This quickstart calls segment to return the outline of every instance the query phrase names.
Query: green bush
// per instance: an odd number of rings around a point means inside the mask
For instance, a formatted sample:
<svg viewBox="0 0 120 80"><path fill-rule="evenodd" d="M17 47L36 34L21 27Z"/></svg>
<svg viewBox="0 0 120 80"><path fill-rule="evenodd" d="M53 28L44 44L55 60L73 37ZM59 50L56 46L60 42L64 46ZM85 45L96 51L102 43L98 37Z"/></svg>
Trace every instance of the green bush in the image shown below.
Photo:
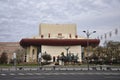
<svg viewBox="0 0 120 80"><path fill-rule="evenodd" d="M7 64L8 59L7 54L6 52L3 52L0 57L0 64Z"/></svg>
<svg viewBox="0 0 120 80"><path fill-rule="evenodd" d="M46 62L50 61L52 59L50 54L44 53L42 56L42 57L45 61Z"/></svg>

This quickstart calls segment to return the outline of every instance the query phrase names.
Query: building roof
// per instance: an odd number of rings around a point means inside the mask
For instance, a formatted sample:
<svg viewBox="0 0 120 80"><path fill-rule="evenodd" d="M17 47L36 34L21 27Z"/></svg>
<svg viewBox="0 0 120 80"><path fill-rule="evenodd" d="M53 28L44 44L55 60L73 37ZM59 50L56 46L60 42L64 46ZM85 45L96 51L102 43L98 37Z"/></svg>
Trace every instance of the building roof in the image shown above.
<svg viewBox="0 0 120 80"><path fill-rule="evenodd" d="M20 42L0 42L0 46L12 46L10 47L15 46L20 46L19 43Z"/></svg>
<svg viewBox="0 0 120 80"><path fill-rule="evenodd" d="M12 54L17 50L22 48L19 43L20 42L0 42L0 55L4 52L9 53L6 55L10 56L7 58L12 58Z"/></svg>
<svg viewBox="0 0 120 80"><path fill-rule="evenodd" d="M98 45L99 45L100 41L99 39L33 39L25 38L27 39L23 39L20 41L20 45L23 47L26 47L31 45L36 46L46 45L53 46L69 46L80 45L84 47L88 46L87 45L87 40L89 43L89 45L94 47Z"/></svg>

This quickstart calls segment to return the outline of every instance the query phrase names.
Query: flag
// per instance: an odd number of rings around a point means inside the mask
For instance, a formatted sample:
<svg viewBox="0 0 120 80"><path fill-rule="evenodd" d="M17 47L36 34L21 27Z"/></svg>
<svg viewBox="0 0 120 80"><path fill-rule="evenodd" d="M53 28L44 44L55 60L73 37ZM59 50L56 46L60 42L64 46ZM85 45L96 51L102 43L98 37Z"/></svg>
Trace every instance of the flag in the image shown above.
<svg viewBox="0 0 120 80"><path fill-rule="evenodd" d="M104 38L105 36L105 40L107 38L107 34L105 32Z"/></svg>
<svg viewBox="0 0 120 80"><path fill-rule="evenodd" d="M109 32L109 36L111 37L112 36L112 32Z"/></svg>
<svg viewBox="0 0 120 80"><path fill-rule="evenodd" d="M99 39L99 36L96 38Z"/></svg>
<svg viewBox="0 0 120 80"><path fill-rule="evenodd" d="M118 29L116 27L115 32L116 36L118 33Z"/></svg>
<svg viewBox="0 0 120 80"><path fill-rule="evenodd" d="M102 36L101 34L101 41L103 37Z"/></svg>

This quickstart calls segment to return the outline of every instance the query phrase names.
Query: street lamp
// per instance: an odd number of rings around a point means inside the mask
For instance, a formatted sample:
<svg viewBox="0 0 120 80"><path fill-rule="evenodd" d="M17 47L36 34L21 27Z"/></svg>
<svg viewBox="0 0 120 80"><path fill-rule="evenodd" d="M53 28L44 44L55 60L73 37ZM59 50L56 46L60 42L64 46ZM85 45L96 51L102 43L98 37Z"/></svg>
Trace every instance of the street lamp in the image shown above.
<svg viewBox="0 0 120 80"><path fill-rule="evenodd" d="M42 54L41 51L38 55L38 62L40 66L41 64L41 60Z"/></svg>
<svg viewBox="0 0 120 80"><path fill-rule="evenodd" d="M90 32L88 30L86 31L82 31L85 33L87 37L87 47L89 47L89 38L91 34L96 33L96 31ZM89 50L87 48L87 66L89 71L89 58L88 53L89 55Z"/></svg>
<svg viewBox="0 0 120 80"><path fill-rule="evenodd" d="M69 57L70 59L69 55L68 50L69 52L70 46L66 47L65 49L67 53L66 56L68 59L68 63L70 61Z"/></svg>
<svg viewBox="0 0 120 80"><path fill-rule="evenodd" d="M66 48L65 48L67 52L67 55L70 48L70 46Z"/></svg>

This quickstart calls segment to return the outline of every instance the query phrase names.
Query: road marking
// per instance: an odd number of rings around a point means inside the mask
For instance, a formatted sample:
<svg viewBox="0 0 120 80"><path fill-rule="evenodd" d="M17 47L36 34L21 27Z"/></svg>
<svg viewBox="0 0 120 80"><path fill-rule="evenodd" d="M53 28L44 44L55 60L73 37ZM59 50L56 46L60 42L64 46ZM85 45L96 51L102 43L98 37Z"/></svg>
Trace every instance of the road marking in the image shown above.
<svg viewBox="0 0 120 80"><path fill-rule="evenodd" d="M79 75L84 75L86 73L76 73Z"/></svg>
<svg viewBox="0 0 120 80"><path fill-rule="evenodd" d="M40 75L51 75L51 73L43 73Z"/></svg>
<svg viewBox="0 0 120 80"><path fill-rule="evenodd" d="M2 76L6 76L6 74L0 74Z"/></svg>
<svg viewBox="0 0 120 80"><path fill-rule="evenodd" d="M33 75L33 73L26 73L26 75Z"/></svg>
<svg viewBox="0 0 120 80"><path fill-rule="evenodd" d="M55 73L55 75L59 75L59 73Z"/></svg>
<svg viewBox="0 0 120 80"><path fill-rule="evenodd" d="M17 74L20 75L24 75L26 74L20 73Z"/></svg>
<svg viewBox="0 0 120 80"><path fill-rule="evenodd" d="M75 73L69 73L67 74L74 75L75 75Z"/></svg>
<svg viewBox="0 0 120 80"><path fill-rule="evenodd" d="M36 75L41 75L41 73L33 73Z"/></svg>
<svg viewBox="0 0 120 80"><path fill-rule="evenodd" d="M61 73L62 75L66 75L70 73Z"/></svg>
<svg viewBox="0 0 120 80"><path fill-rule="evenodd" d="M16 75L14 73L10 73L9 75Z"/></svg>

